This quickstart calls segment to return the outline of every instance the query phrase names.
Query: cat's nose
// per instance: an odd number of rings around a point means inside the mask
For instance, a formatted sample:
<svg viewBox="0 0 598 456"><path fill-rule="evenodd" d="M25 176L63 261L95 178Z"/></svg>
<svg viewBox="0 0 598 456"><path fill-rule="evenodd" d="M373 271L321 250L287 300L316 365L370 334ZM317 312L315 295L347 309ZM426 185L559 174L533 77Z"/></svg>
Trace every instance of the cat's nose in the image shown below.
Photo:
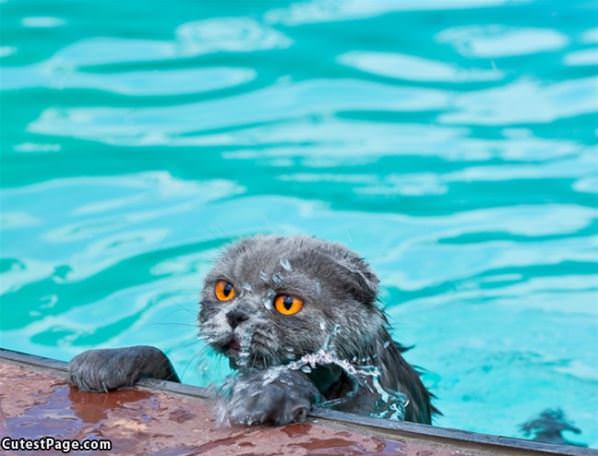
<svg viewBox="0 0 598 456"><path fill-rule="evenodd" d="M232 329L234 329L241 323L247 320L248 320L249 316L243 312L238 310L233 310L229 312L226 315L227 320Z"/></svg>

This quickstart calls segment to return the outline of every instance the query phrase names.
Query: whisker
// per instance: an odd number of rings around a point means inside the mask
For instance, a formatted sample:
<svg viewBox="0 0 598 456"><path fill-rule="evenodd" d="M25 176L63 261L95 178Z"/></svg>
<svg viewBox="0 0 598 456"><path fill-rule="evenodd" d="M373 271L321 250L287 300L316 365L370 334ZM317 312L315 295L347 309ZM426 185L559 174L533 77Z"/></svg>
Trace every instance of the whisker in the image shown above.
<svg viewBox="0 0 598 456"><path fill-rule="evenodd" d="M151 323L147 326L164 325L171 325L184 326L197 328L197 326L198 325L189 323L171 322L153 322L155 323Z"/></svg>
<svg viewBox="0 0 598 456"><path fill-rule="evenodd" d="M197 365L196 361L199 361L199 357L204 355L206 351L209 347L208 345L203 345L197 353L193 355L187 364L183 371L181 375L181 381L184 378L186 373L193 362L196 362L195 365Z"/></svg>
<svg viewBox="0 0 598 456"><path fill-rule="evenodd" d="M184 306L182 303L178 303L174 305L176 306L178 311L182 311L186 313L194 314L194 316L197 312L196 307L193 308L195 309L189 309L185 307ZM194 304L195 307L198 304Z"/></svg>

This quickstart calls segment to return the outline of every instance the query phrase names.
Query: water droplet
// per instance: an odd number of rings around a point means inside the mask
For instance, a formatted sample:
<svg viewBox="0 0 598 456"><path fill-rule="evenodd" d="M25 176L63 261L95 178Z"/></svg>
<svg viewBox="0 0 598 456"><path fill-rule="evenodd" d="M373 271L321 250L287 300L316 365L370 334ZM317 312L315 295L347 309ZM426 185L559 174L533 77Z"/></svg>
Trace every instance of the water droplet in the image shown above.
<svg viewBox="0 0 598 456"><path fill-rule="evenodd" d="M247 366L249 361L251 344L252 334L254 332L247 329L242 334L239 342L240 348L238 359L238 365L242 368Z"/></svg>
<svg viewBox="0 0 598 456"><path fill-rule="evenodd" d="M273 309L272 308L272 304L273 300L276 295L276 294L273 290L269 289L270 290L267 290L264 296L264 298L262 302L265 308L269 310Z"/></svg>
<svg viewBox="0 0 598 456"><path fill-rule="evenodd" d="M288 259L285 258L280 260L280 264L282 268L288 272L292 272L292 268Z"/></svg>
<svg viewBox="0 0 598 456"><path fill-rule="evenodd" d="M317 295L321 294L321 286L320 282L316 281L315 284L315 291Z"/></svg>
<svg viewBox="0 0 598 456"><path fill-rule="evenodd" d="M279 285L282 281L282 277L280 274L276 273L275 272L272 276L272 283L276 284L274 285Z"/></svg>

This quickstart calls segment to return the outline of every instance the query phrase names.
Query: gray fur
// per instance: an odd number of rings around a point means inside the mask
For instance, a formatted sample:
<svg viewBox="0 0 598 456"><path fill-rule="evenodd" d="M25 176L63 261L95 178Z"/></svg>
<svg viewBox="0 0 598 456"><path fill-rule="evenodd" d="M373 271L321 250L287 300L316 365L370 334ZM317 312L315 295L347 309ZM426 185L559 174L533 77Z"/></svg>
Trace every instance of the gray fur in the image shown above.
<svg viewBox="0 0 598 456"><path fill-rule="evenodd" d="M84 352L73 358L69 364L69 381L83 391L106 392L121 387L134 385L140 378L149 377L164 379L176 382L180 381L172 365L166 356L158 348L147 346L135 346L125 348L90 350Z"/></svg>
<svg viewBox="0 0 598 456"><path fill-rule="evenodd" d="M404 419L429 424L432 412L431 395L423 385L418 374L402 357L403 348L390 338L386 316L377 305L378 279L363 259L340 245L306 237L259 236L240 241L226 248L204 282L199 315L200 332L212 347L229 358L231 366L241 371L229 386L223 417L232 423L245 424L269 423L280 424L303 420L312 404L320 398L337 402L340 409L363 414L382 413L387 406L377 393L367 386L368 379L354 379L336 365L319 365L308 374L279 367L305 355L314 353L326 346L339 358L357 366L375 365L381 374L380 384L388 393L401 392L408 400ZM132 384L142 376L150 376L178 381L170 363L159 350L147 346L85 352L71 361L71 382L84 390L102 391ZM273 300L280 292L302 297L304 308L293 316L280 315L273 307ZM217 280L226 280L234 285L237 294L231 301L221 302L216 299L214 289Z"/></svg>
<svg viewBox="0 0 598 456"><path fill-rule="evenodd" d="M270 368L288 363L292 359L316 352L324 346L337 325L338 330L331 341L332 347L338 357L358 365L375 365L380 370L382 387L390 392L399 392L405 395L408 401L404 419L430 424L432 411L431 396L422 383L417 372L405 361L401 354L404 349L389 336L387 319L376 303L378 280L365 261L343 246L307 237L283 237L261 236L247 239L228 247L206 278L202 293L199 320L201 333L213 347L228 357L233 368L246 367L261 370L265 376ZM337 368L319 366L310 376L326 400L338 399L355 389L351 379ZM343 410L360 413L380 413L379 407L388 406L363 386L360 391L340 406ZM281 315L274 310L272 304L274 296L279 293L287 293L299 296L305 301L304 308L294 316ZM214 285L221 279L227 280L236 287L238 294L231 302L219 302L214 295ZM239 351L231 347L249 341L248 359L239 360ZM242 321L233 328L226 320L231 313L243 313Z"/></svg>
<svg viewBox="0 0 598 456"><path fill-rule="evenodd" d="M312 405L319 397L319 392L315 386L305 374L299 371L289 370L283 370L267 373L263 370L248 370L238 374L229 386L225 400L221 405L221 420L236 424L248 425L261 424L281 425L293 422L301 422L306 419Z"/></svg>

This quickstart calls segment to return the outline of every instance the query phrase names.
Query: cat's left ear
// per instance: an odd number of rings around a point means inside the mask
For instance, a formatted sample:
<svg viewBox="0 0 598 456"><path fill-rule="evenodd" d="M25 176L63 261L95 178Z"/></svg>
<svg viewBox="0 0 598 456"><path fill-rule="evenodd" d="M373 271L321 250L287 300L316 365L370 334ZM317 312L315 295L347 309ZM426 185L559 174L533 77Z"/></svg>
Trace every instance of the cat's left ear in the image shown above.
<svg viewBox="0 0 598 456"><path fill-rule="evenodd" d="M343 248L337 247L338 248L324 253L326 260L334 263L335 276L342 281L344 286L358 301L369 305L373 304L377 296L379 280L375 274L370 268L366 261Z"/></svg>
<svg viewBox="0 0 598 456"><path fill-rule="evenodd" d="M361 258L358 262L351 262L339 261L339 263L346 270L355 286L351 286L351 291L359 301L372 305L377 296L379 280L376 275L372 272L367 264Z"/></svg>

